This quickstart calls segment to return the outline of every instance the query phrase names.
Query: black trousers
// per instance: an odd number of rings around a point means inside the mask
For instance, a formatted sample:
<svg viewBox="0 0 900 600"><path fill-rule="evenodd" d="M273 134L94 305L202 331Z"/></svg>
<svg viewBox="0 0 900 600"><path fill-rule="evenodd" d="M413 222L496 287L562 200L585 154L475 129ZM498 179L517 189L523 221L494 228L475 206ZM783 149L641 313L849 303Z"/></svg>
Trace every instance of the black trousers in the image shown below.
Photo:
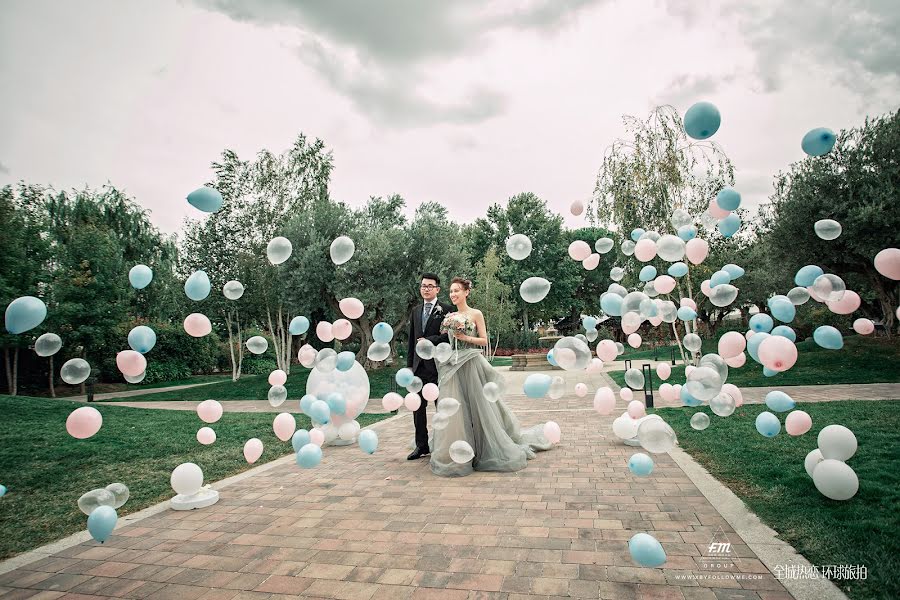
<svg viewBox="0 0 900 600"><path fill-rule="evenodd" d="M414 413L413 417L415 429L415 439L416 447L422 449L429 449L426 411L428 402L423 397L420 406ZM437 373L433 374L426 372L419 372L415 374L422 379L423 384L432 383L437 385L438 381Z"/></svg>

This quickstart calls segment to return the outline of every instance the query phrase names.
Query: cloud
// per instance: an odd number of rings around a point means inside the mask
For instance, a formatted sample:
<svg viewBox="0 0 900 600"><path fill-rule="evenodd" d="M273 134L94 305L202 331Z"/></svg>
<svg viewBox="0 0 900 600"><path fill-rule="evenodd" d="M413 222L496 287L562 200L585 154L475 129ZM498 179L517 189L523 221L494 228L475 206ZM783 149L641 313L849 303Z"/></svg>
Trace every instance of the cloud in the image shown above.
<svg viewBox="0 0 900 600"><path fill-rule="evenodd" d="M713 75L703 75L681 74L672 79L657 96L658 102L672 105L677 107L687 105L699 100L712 96L724 85L731 84L737 76L733 73L721 76Z"/></svg>

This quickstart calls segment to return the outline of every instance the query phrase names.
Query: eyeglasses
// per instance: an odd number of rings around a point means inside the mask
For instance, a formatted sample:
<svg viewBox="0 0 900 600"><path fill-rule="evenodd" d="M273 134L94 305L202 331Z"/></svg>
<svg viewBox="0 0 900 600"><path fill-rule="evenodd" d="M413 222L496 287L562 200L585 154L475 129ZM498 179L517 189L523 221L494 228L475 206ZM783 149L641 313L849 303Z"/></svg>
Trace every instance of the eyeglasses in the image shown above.
<svg viewBox="0 0 900 600"><path fill-rule="evenodd" d="M439 286L429 284L425 284L420 286L420 289L427 290L435 289L439 289Z"/></svg>

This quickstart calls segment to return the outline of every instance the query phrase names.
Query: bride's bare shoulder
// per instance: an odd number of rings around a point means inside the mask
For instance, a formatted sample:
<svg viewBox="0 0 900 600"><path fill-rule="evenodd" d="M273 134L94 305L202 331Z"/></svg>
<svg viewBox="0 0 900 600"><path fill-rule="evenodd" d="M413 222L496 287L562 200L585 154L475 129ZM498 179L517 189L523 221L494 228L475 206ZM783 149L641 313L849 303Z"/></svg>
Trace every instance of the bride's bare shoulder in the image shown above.
<svg viewBox="0 0 900 600"><path fill-rule="evenodd" d="M483 317L483 312L476 308L472 308L471 311L471 315L473 318L476 317Z"/></svg>

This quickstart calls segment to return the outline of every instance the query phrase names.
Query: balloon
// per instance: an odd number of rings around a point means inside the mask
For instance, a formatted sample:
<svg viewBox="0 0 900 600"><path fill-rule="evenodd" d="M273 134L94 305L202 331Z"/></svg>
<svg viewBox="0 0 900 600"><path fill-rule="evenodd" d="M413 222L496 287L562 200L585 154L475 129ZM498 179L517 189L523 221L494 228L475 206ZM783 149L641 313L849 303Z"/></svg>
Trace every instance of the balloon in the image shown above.
<svg viewBox="0 0 900 600"><path fill-rule="evenodd" d="M657 256L657 247L655 242L648 238L642 238L636 244L634 250L634 255L640 262L648 262Z"/></svg>
<svg viewBox="0 0 900 600"><path fill-rule="evenodd" d="M845 461L851 458L855 453L858 447L857 440L852 431L845 427L840 425L828 425L819 432L817 442L819 448L824 458Z"/></svg>
<svg viewBox="0 0 900 600"><path fill-rule="evenodd" d="M629 540L628 545L630 554L635 563L639 564L640 566L653 568L662 566L666 561L666 555L660 543L652 536L646 533L637 533ZM718 119L715 127L718 128ZM710 134L703 137L709 137Z"/></svg>
<svg viewBox="0 0 900 600"><path fill-rule="evenodd" d="M833 240L840 236L842 231L842 226L836 221L829 219L818 220L814 225L814 231L819 238L828 241Z"/></svg>
<svg viewBox="0 0 900 600"><path fill-rule="evenodd" d="M617 355L617 349L615 343L611 340L606 339L599 342L596 348L596 354L602 361L607 362L614 360Z"/></svg>
<svg viewBox="0 0 900 600"><path fill-rule="evenodd" d="M622 400L630 403L634 399L634 395L632 389L625 387L627 388L620 388L619 395ZM630 414L628 414L634 418L639 418Z"/></svg>
<svg viewBox="0 0 900 600"><path fill-rule="evenodd" d="M438 399L439 393L439 389L437 385L433 383L428 383L423 386L422 393L422 397L427 401L434 401Z"/></svg>
<svg viewBox="0 0 900 600"><path fill-rule="evenodd" d="M591 351L587 344L578 338L571 336L567 336L557 341L553 349L553 357L558 366L563 369L569 371L580 371L586 369L591 360L592 356Z"/></svg>
<svg viewBox="0 0 900 600"><path fill-rule="evenodd" d="M355 354L350 351L343 351L337 355L336 370L343 372L349 371L355 363Z"/></svg>
<svg viewBox="0 0 900 600"><path fill-rule="evenodd" d="M138 289L138 290L147 287L152 280L153 274L152 270L147 265L139 264L132 267L129 272L129 281L133 288Z"/></svg>
<svg viewBox="0 0 900 600"><path fill-rule="evenodd" d="M664 362L662 362L657 365L656 370L657 376L662 380L666 380L670 377L671 373L671 368L669 364Z"/></svg>
<svg viewBox="0 0 900 600"><path fill-rule="evenodd" d="M812 476L815 487L825 496L833 500L847 500L851 498L857 493L859 486L858 477L850 466L839 460L825 458L815 466Z"/></svg>
<svg viewBox="0 0 900 600"><path fill-rule="evenodd" d="M361 450L368 454L373 454L376 450L378 446L378 437L375 431L369 429L359 432L358 440L358 444Z"/></svg>
<svg viewBox="0 0 900 600"><path fill-rule="evenodd" d="M730 214L730 211L724 210L719 206L715 199L712 199L709 204L706 212L713 225L719 220L723 219ZM709 229L712 225L706 225Z"/></svg>
<svg viewBox="0 0 900 600"><path fill-rule="evenodd" d="M272 239L267 245L266 254L269 261L274 265L282 264L292 255L292 244L287 238L280 236Z"/></svg>
<svg viewBox="0 0 900 600"><path fill-rule="evenodd" d="M339 301L339 307L343 315L348 319L357 319L363 315L365 309L363 303L356 298L349 297L351 298L345 298Z"/></svg>
<svg viewBox="0 0 900 600"><path fill-rule="evenodd" d="M103 543L110 537L115 527L118 518L115 509L109 506L99 506L88 516L87 525L88 531L93 538L99 542Z"/></svg>
<svg viewBox="0 0 900 600"><path fill-rule="evenodd" d="M726 392L723 391L716 395L709 401L710 407L713 413L721 417L726 417L732 414L736 407L736 403L734 397Z"/></svg>
<svg viewBox="0 0 900 600"><path fill-rule="evenodd" d="M77 504L80 511L89 516L95 510L101 506L105 506L115 508L116 498L112 491L105 488L98 488L85 493L78 499Z"/></svg>
<svg viewBox="0 0 900 600"><path fill-rule="evenodd" d="M810 415L804 411L800 410L794 410L787 415L785 422L785 429L788 434L792 436L796 436L803 435L811 429L812 423Z"/></svg>
<svg viewBox="0 0 900 600"><path fill-rule="evenodd" d="M303 316L296 316L291 321L289 325L289 333L292 335L302 335L306 333L310 327L310 323L307 317Z"/></svg>
<svg viewBox="0 0 900 600"><path fill-rule="evenodd" d="M851 314L857 310L861 304L861 300L858 294L851 290L846 290L839 300L835 301L826 301L826 304L831 311L836 314L845 315Z"/></svg>
<svg viewBox="0 0 900 600"><path fill-rule="evenodd" d="M125 375L134 377L139 375L146 370L147 362L145 357L141 354L133 350L126 350L118 353L116 357L117 368Z"/></svg>
<svg viewBox="0 0 900 600"><path fill-rule="evenodd" d="M268 349L268 343L265 337L256 335L249 338L246 342L247 349L252 353L257 355L262 354Z"/></svg>
<svg viewBox="0 0 900 600"><path fill-rule="evenodd" d="M529 238L522 234L513 234L506 242L506 250L508 255L514 260L518 261L523 260L529 256L532 250L532 244Z"/></svg>
<svg viewBox="0 0 900 600"><path fill-rule="evenodd" d="M692 352L699 352L701 348L702 344L702 340L696 333L690 333L686 334L682 340L682 345L688 350Z"/></svg>
<svg viewBox="0 0 900 600"><path fill-rule="evenodd" d="M203 337L207 335L211 332L212 328L210 321L206 316L200 313L192 313L185 318L183 326L186 333L187 333L193 337Z"/></svg>
<svg viewBox="0 0 900 600"><path fill-rule="evenodd" d="M590 316L585 316L582 320L582 326L587 330L595 329L597 325L597 318Z"/></svg>
<svg viewBox="0 0 900 600"><path fill-rule="evenodd" d="M600 299L601 310L606 314L612 316L622 316L622 306L623 298L616 294L607 292L602 295Z"/></svg>
<svg viewBox="0 0 900 600"><path fill-rule="evenodd" d="M614 241L612 239L603 237L605 238L599 238L595 243L595 249L598 253L602 254L606 254L612 249L614 245Z"/></svg>
<svg viewBox="0 0 900 600"><path fill-rule="evenodd" d="M823 348L828 349L837 350L842 348L844 343L843 342L842 334L835 328L831 326L820 326L814 330L813 337L816 344Z"/></svg>
<svg viewBox="0 0 900 600"><path fill-rule="evenodd" d="M36 339L34 346L35 353L39 356L44 357L55 355L62 348L62 340L56 333L44 333Z"/></svg>
<svg viewBox="0 0 900 600"><path fill-rule="evenodd" d="M809 130L803 137L801 141L801 148L807 154L814 157L823 155L831 151L836 141L836 137L833 131L827 128L822 127Z"/></svg>
<svg viewBox="0 0 900 600"><path fill-rule="evenodd" d="M47 316L47 308L43 301L33 296L22 296L12 301L7 307L5 314L5 325L8 332L12 334L19 334L34 328L41 324Z"/></svg>
<svg viewBox="0 0 900 600"><path fill-rule="evenodd" d="M780 321L787 323L792 322L796 314L796 308L792 301L786 296L777 296L769 300L769 308L773 316Z"/></svg>
<svg viewBox="0 0 900 600"><path fill-rule="evenodd" d="M677 228L677 234L679 238L686 242L690 240L695 238L698 232L697 228L692 225L685 225Z"/></svg>
<svg viewBox="0 0 900 600"><path fill-rule="evenodd" d="M296 455L296 463L302 468L313 468L320 464L323 454L320 445L312 442L303 446Z"/></svg>
<svg viewBox="0 0 900 600"><path fill-rule="evenodd" d="M422 402L421 398L418 393L410 392L404 397L404 404L407 409L414 412L420 408Z"/></svg>
<svg viewBox="0 0 900 600"><path fill-rule="evenodd" d="M223 205L223 198L220 192L208 186L204 186L188 194L187 198L187 202L199 210L204 212L211 213L218 211Z"/></svg>
<svg viewBox="0 0 900 600"><path fill-rule="evenodd" d="M807 289L803 287L797 287L793 288L788 292L787 296L795 306L803 305L810 299L810 295Z"/></svg>
<svg viewBox="0 0 900 600"><path fill-rule="evenodd" d="M345 340L352 334L352 325L348 319L337 319L332 325L332 334L336 340Z"/></svg>
<svg viewBox="0 0 900 600"><path fill-rule="evenodd" d="M128 335L128 343L132 350L142 354L150 351L155 345L157 338L154 330L149 327L141 325L133 328Z"/></svg>
<svg viewBox="0 0 900 600"><path fill-rule="evenodd" d="M273 430L277 438L282 441L288 441L292 437L294 432L296 429L296 421L292 414L284 412L277 415L273 422Z"/></svg>
<svg viewBox="0 0 900 600"><path fill-rule="evenodd" d="M786 412L794 409L796 405L795 401L787 394L778 390L774 390L766 394L765 399L766 406L771 410L775 412Z"/></svg>
<svg viewBox="0 0 900 600"><path fill-rule="evenodd" d="M709 416L702 412L697 412L691 417L690 422L691 427L696 430L700 431L704 430L709 426L710 422Z"/></svg>
<svg viewBox="0 0 900 600"><path fill-rule="evenodd" d="M635 242L630 240L626 240L622 242L620 247L622 252L627 256L630 256L634 254L635 246Z"/></svg>
<svg viewBox="0 0 900 600"><path fill-rule="evenodd" d="M685 242L679 237L667 234L660 237L660 239L656 242L655 247L656 252L661 259L673 263L682 259L685 253ZM636 249L636 257L637 255L637 247Z"/></svg>
<svg viewBox="0 0 900 600"><path fill-rule="evenodd" d="M690 321L696 318L697 314L695 310L687 306L683 306L678 309L677 314L679 320L686 321Z"/></svg>
<svg viewBox="0 0 900 600"><path fill-rule="evenodd" d="M528 376L524 383L523 390L526 396L534 399L544 397L549 391L552 380L550 376L543 373L533 373Z"/></svg>
<svg viewBox="0 0 900 600"><path fill-rule="evenodd" d="M719 270L712 274L709 281L709 287L713 288L719 285L727 284L731 281L731 277L728 272L723 270Z"/></svg>
<svg viewBox="0 0 900 600"><path fill-rule="evenodd" d="M316 330L316 334L319 339L323 342L328 343L334 340L333 326L331 323L324 321L317 323Z"/></svg>
<svg viewBox="0 0 900 600"><path fill-rule="evenodd" d="M212 428L204 426L197 431L196 437L199 443L205 445L209 445L215 442L217 437L214 430Z"/></svg>
<svg viewBox="0 0 900 600"><path fill-rule="evenodd" d="M244 444L243 453L245 460L250 464L255 463L261 456L263 452L263 442L257 438L251 438Z"/></svg>
<svg viewBox="0 0 900 600"><path fill-rule="evenodd" d="M276 369L271 372L268 377L268 382L270 386L282 386L286 383L287 379L287 375L284 371L280 369Z"/></svg>
<svg viewBox="0 0 900 600"><path fill-rule="evenodd" d="M847 290L844 281L836 275L832 274L823 274L816 278L811 289L812 293L824 302L835 302L841 299Z"/></svg>
<svg viewBox="0 0 900 600"><path fill-rule="evenodd" d="M796 342L796 334L792 328L784 325L781 325L776 327L771 331L771 335L778 336L786 338L792 342Z"/></svg>
<svg viewBox="0 0 900 600"><path fill-rule="evenodd" d="M568 248L568 253L571 259L577 261L582 261L588 258L591 253L591 249L587 242L580 240L576 240L571 242Z"/></svg>
<svg viewBox="0 0 900 600"><path fill-rule="evenodd" d="M719 111L716 106L708 102L702 101L694 104L685 112L683 121L685 133L692 138L699 140L703 140L708 138L715 134L719 128L721 123L721 116Z"/></svg>
<svg viewBox="0 0 900 600"><path fill-rule="evenodd" d="M796 347L792 341L785 337L776 335L772 335L763 340L758 349L758 355L761 363L766 367L777 372L782 372L788 370L796 363L798 356L798 352Z"/></svg>
<svg viewBox="0 0 900 600"><path fill-rule="evenodd" d="M669 266L667 272L670 276L675 277L681 277L687 274L688 268L686 264L682 262L676 262ZM660 293L666 293L665 291Z"/></svg>
<svg viewBox="0 0 900 600"><path fill-rule="evenodd" d="M656 278L654 284L655 290L662 294L667 294L673 291L676 285L676 282L674 278L668 275L661 275Z"/></svg>
<svg viewBox="0 0 900 600"><path fill-rule="evenodd" d="M797 271L794 279L796 286L808 287L812 286L816 278L824 274L824 271L819 267L815 265L806 265Z"/></svg>
<svg viewBox="0 0 900 600"><path fill-rule="evenodd" d="M502 394L501 386L496 382L489 381L483 385L483 392L486 399L490 402L495 402L499 400Z"/></svg>
<svg viewBox="0 0 900 600"><path fill-rule="evenodd" d="M398 410L400 406L402 406L404 401L403 397L395 392L389 392L383 397L382 402L383 407L386 411L391 412Z"/></svg>
<svg viewBox="0 0 900 600"><path fill-rule="evenodd" d="M415 353L421 358L425 360L429 360L433 359L435 348L434 344L430 340L423 338L418 340L415 346Z"/></svg>
<svg viewBox="0 0 900 600"><path fill-rule="evenodd" d="M355 252L355 245L352 239L346 236L339 236L330 244L330 255L331 259L335 265L340 265L345 263L350 260Z"/></svg>
<svg viewBox="0 0 900 600"><path fill-rule="evenodd" d="M808 453L804 460L804 468L811 479L815 470L815 469L824 459L819 449L815 449Z"/></svg>
<svg viewBox="0 0 900 600"><path fill-rule="evenodd" d="M749 321L749 328L755 332L765 332L767 333L771 331L774 325L772 317L764 313L758 313L752 316Z"/></svg>
<svg viewBox="0 0 900 600"><path fill-rule="evenodd" d="M395 380L398 385L402 387L406 387L411 384L415 376L412 370L408 368L400 368L395 375Z"/></svg>
<svg viewBox="0 0 900 600"><path fill-rule="evenodd" d="M211 288L209 277L204 271L198 270L191 274L184 284L185 293L189 299L196 301L200 301L204 299L209 295Z"/></svg>
<svg viewBox="0 0 900 600"><path fill-rule="evenodd" d="M644 229L640 228L634 228L630 234L631 239L635 242L641 239L644 234L646 233Z"/></svg>
<svg viewBox="0 0 900 600"><path fill-rule="evenodd" d="M389 343L393 337L393 329L388 323L380 322L374 326L372 332L373 338L375 342L385 344Z"/></svg>
<svg viewBox="0 0 900 600"><path fill-rule="evenodd" d="M552 443L555 444L559 442L561 438L561 431L559 426L556 422L552 421L548 421L543 428L543 434L546 439Z"/></svg>
<svg viewBox="0 0 900 600"><path fill-rule="evenodd" d="M894 248L886 248L877 253L874 259L874 265L877 271L882 275L893 280L900 280L900 249Z"/></svg>
<svg viewBox="0 0 900 600"><path fill-rule="evenodd" d="M577 383L574 389L577 397L585 397L588 392L588 388L586 384L582 383Z"/></svg>
<svg viewBox="0 0 900 600"><path fill-rule="evenodd" d="M732 281L739 278L745 274L745 270L741 267L735 264L730 263L723 266L721 270L726 272L730 277Z"/></svg>
<svg viewBox="0 0 900 600"><path fill-rule="evenodd" d="M617 267L613 267L610 271L610 278L614 281L620 281L624 276L624 269Z"/></svg>
<svg viewBox="0 0 900 600"><path fill-rule="evenodd" d="M102 425L102 415L95 407L80 407L71 412L67 418L66 423L66 431L73 437L77 439L84 439L89 438L96 434L100 429Z"/></svg>
<svg viewBox="0 0 900 600"><path fill-rule="evenodd" d="M627 414L633 419L639 419L646 416L646 410L644 405L642 401L636 400L631 400L627 407Z"/></svg>
<svg viewBox="0 0 900 600"><path fill-rule="evenodd" d="M108 485L105 489L113 493L115 500L114 504L111 506L115 509L118 509L126 503L130 495L129 489L123 483L113 483Z"/></svg>
<svg viewBox="0 0 900 600"><path fill-rule="evenodd" d="M636 432L637 438L642 448L652 453L667 453L675 446L677 439L675 432L667 423L660 418L653 418L650 416L640 421Z"/></svg>
<svg viewBox="0 0 900 600"><path fill-rule="evenodd" d="M691 263L697 265L703 262L708 255L709 251L709 244L703 238L694 238L686 243L686 256Z"/></svg>
<svg viewBox="0 0 900 600"><path fill-rule="evenodd" d="M779 433L781 426L777 416L772 413L767 411L763 411L757 416L755 424L758 432L762 435L770 438L775 436Z"/></svg>
<svg viewBox="0 0 900 600"><path fill-rule="evenodd" d="M655 267L651 265L645 265L641 270L639 274L639 281L645 282L653 280L657 276L657 271Z"/></svg>
<svg viewBox="0 0 900 600"><path fill-rule="evenodd" d="M648 455L643 453L635 453L630 458L628 464L628 468L634 475L641 476L647 476L652 472L654 465L652 458Z"/></svg>
<svg viewBox="0 0 900 600"><path fill-rule="evenodd" d="M194 463L187 462L179 465L171 472L170 483L173 490L178 494L188 496L195 494L200 490L203 484L203 473L200 467Z"/></svg>
<svg viewBox="0 0 900 600"><path fill-rule="evenodd" d="M367 351L367 358L374 362L379 362L387 359L390 354L390 345L386 343L375 342L370 345Z"/></svg>
<svg viewBox="0 0 900 600"><path fill-rule="evenodd" d="M320 428L315 428L309 431L310 437L310 443L314 444L321 447L325 440L325 436L323 432Z"/></svg>
<svg viewBox="0 0 900 600"><path fill-rule="evenodd" d="M519 289L520 295L525 302L531 303L535 303L539 302L545 298L550 290L551 282L541 277L529 277L521 284Z"/></svg>
<svg viewBox="0 0 900 600"><path fill-rule="evenodd" d="M730 367L735 368L739 368L743 366L746 362L746 355L742 352L733 357L727 358L725 360L726 364Z"/></svg>
<svg viewBox="0 0 900 600"><path fill-rule="evenodd" d="M234 280L230 280L223 285L222 293L228 300L239 300L243 295L245 290L243 285L240 281Z"/></svg>
<svg viewBox="0 0 900 600"><path fill-rule="evenodd" d="M641 345L642 339L640 335L636 333L633 333L628 336L627 340L629 345L633 348L637 348Z"/></svg>
<svg viewBox="0 0 900 600"><path fill-rule="evenodd" d="M853 328L855 332L861 335L867 335L871 334L874 330L874 324L870 319L860 318L855 320L853 324Z"/></svg>
<svg viewBox="0 0 900 600"><path fill-rule="evenodd" d="M746 340L741 334L735 331L729 331L722 336L718 342L718 354L726 359L734 357L743 352L746 346Z"/></svg>
<svg viewBox="0 0 900 600"><path fill-rule="evenodd" d="M599 264L600 256L599 254L593 253L587 258L582 261L582 265L585 270L591 271L597 268Z"/></svg>
<svg viewBox="0 0 900 600"><path fill-rule="evenodd" d="M474 451L470 445L464 440L457 440L450 445L449 452L451 458L455 463L464 464L470 461L474 458Z"/></svg>
<svg viewBox="0 0 900 600"><path fill-rule="evenodd" d="M732 213L719 221L717 229L722 236L726 238L731 238L740 229L741 223L740 217L736 213Z"/></svg>
<svg viewBox="0 0 900 600"><path fill-rule="evenodd" d="M716 199L716 203L723 211L734 211L740 206L741 200L741 196L734 188L727 186L718 192Z"/></svg>

